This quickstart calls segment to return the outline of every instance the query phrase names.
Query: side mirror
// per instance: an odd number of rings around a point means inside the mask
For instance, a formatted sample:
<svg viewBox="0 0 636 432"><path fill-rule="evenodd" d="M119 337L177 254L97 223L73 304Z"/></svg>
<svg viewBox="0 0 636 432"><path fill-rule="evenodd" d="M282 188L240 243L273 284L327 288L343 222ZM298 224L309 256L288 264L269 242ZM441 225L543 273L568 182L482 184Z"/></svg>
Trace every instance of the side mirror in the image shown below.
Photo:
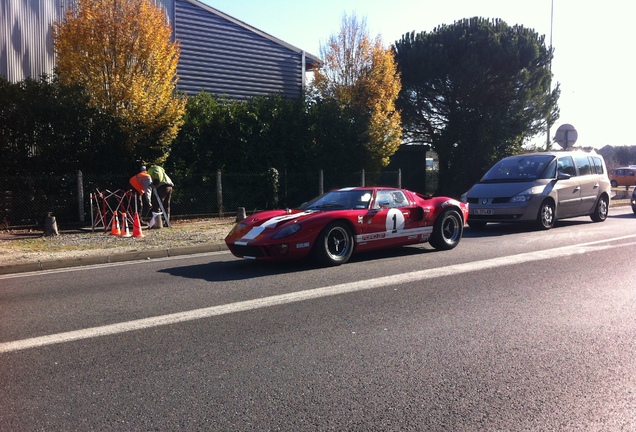
<svg viewBox="0 0 636 432"><path fill-rule="evenodd" d="M571 178L571 175L562 172L558 172L557 180L566 180Z"/></svg>

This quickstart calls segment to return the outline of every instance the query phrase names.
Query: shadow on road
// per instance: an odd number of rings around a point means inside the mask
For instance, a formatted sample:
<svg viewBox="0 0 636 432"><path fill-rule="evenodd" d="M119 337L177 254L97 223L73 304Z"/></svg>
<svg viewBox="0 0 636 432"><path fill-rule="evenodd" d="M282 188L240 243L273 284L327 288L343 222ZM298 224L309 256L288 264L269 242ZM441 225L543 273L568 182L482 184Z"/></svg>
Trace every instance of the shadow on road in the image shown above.
<svg viewBox="0 0 636 432"><path fill-rule="evenodd" d="M222 282L255 279L270 276L313 271L320 271L326 269L309 259L297 261L270 262L233 258L229 260L189 266L181 266L159 270L160 273L166 273L172 276L193 279L199 279L214 282ZM340 267L332 267L332 271L362 262L396 258L438 252L426 245L407 246L384 250L354 254L348 262Z"/></svg>
<svg viewBox="0 0 636 432"><path fill-rule="evenodd" d="M547 232L544 230L536 228L530 223L490 223L482 228L475 228L465 227L463 237L470 238L501 236L511 234L533 232ZM588 220L566 220L557 221L551 230L557 230L573 226L583 226L593 223Z"/></svg>

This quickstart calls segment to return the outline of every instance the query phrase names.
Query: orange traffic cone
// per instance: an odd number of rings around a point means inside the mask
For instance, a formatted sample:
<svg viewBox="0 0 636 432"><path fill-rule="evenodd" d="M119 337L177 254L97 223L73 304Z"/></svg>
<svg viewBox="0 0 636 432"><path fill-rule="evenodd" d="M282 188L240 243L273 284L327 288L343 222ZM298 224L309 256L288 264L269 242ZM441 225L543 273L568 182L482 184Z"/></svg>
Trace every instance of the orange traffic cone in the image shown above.
<svg viewBox="0 0 636 432"><path fill-rule="evenodd" d="M137 212L135 212L134 215L133 234L132 236L137 238L138 237L142 237L144 236L142 232L140 220L139 216Z"/></svg>
<svg viewBox="0 0 636 432"><path fill-rule="evenodd" d="M118 218L117 211L113 211L113 218L111 224L111 235L120 236L121 232Z"/></svg>
<svg viewBox="0 0 636 432"><path fill-rule="evenodd" d="M121 237L131 237L131 234L128 227L127 221L127 217L126 213L122 213L122 222Z"/></svg>

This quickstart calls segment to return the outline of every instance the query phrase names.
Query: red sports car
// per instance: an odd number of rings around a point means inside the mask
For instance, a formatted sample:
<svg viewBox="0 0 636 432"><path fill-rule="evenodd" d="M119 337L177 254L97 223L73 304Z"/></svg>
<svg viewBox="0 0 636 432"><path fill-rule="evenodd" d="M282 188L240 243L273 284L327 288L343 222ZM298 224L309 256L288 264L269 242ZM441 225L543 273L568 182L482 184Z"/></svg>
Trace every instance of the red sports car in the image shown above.
<svg viewBox="0 0 636 432"><path fill-rule="evenodd" d="M427 242L436 249L443 250L453 249L460 241L468 215L468 204L446 197L432 197L402 189L383 187L350 187L331 191L303 204L297 209L276 210L257 213L242 220L232 229L225 240L231 252L238 257L262 260L300 259L310 255L325 265L339 265L345 263L353 253Z"/></svg>

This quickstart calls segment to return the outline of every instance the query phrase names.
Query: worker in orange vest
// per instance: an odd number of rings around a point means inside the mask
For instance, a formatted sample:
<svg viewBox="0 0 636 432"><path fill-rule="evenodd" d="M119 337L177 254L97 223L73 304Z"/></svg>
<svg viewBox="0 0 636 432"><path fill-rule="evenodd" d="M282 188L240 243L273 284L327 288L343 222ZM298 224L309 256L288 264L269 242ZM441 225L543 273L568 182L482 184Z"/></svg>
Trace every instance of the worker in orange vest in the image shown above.
<svg viewBox="0 0 636 432"><path fill-rule="evenodd" d="M138 192L139 196L138 201L140 206L139 213L142 213L143 208L145 203L146 208L150 208L151 204L152 184L152 178L148 173L146 167L142 165L139 173L132 177L131 177L129 181L133 188Z"/></svg>

